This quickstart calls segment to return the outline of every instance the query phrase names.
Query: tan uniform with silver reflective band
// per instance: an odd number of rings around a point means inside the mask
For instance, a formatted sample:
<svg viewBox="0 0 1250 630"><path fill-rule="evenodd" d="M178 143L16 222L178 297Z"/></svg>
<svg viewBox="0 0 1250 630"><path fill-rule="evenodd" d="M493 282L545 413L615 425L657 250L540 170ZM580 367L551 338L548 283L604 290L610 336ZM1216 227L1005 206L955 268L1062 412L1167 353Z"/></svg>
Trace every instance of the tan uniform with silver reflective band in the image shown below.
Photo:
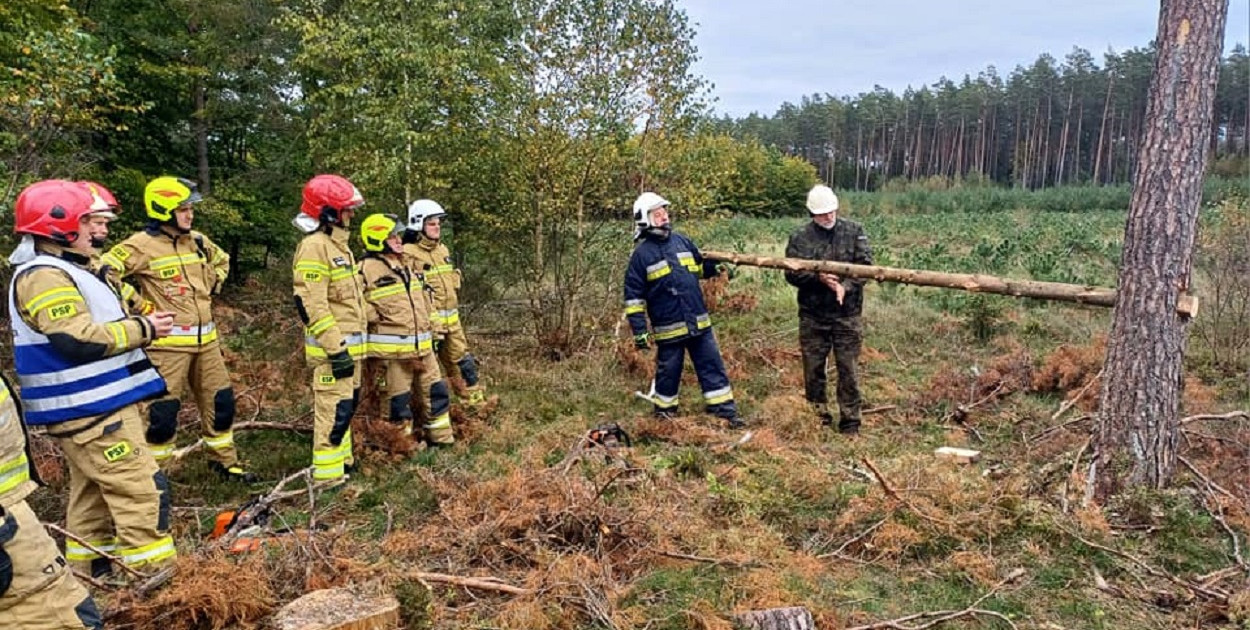
<svg viewBox="0 0 1250 630"><path fill-rule="evenodd" d="M66 513L66 529L136 567L164 565L176 556L173 539L168 535L167 484L143 438L142 419L135 403L103 417L88 417L49 425L48 434L56 440L66 458L70 474L69 502ZM137 316L113 322L95 323L76 284L63 270L41 265L16 277L15 298L22 321L45 336L62 333L82 344L104 345L109 356L148 346L155 334L147 320ZM66 541L66 558L86 572L99 556L73 541ZM39 251L61 257L65 249L41 242ZM109 277L98 269L89 269L98 276Z"/></svg>
<svg viewBox="0 0 1250 630"><path fill-rule="evenodd" d="M293 263L294 293L304 311L300 316L305 316L305 358L313 368L314 414L314 434L313 455L314 477L319 480L334 479L344 476L344 465L353 465L351 430L347 429L339 444L333 444L330 439L338 403L352 400L354 390L359 387L360 363L366 352L365 336L366 318L363 298L354 258L348 246L349 232L341 227L332 227L328 235L323 228L305 237L298 246ZM357 362L355 378L335 380L327 356L346 350Z"/></svg>
<svg viewBox="0 0 1250 630"><path fill-rule="evenodd" d="M174 328L169 336L159 339L148 349L148 354L166 381L171 396L154 402L148 408L148 438L153 438L152 424L162 425L149 445L159 464L174 454L179 400L185 391L190 390L201 416L201 430L211 458L227 467L238 462L232 431L234 398L229 374L218 341L218 333L212 315L212 296L224 283L229 270L229 255L200 232L180 233L170 227L162 226L137 232L105 253L100 259L139 287L140 312L165 311L174 313ZM122 296L126 300L130 284L122 284Z"/></svg>
<svg viewBox="0 0 1250 630"><path fill-rule="evenodd" d="M15 518L18 528L12 540L0 544L13 563L13 574L11 586L0 597L0 628L15 628L39 630L61 630L99 627L95 606L87 591L69 571L65 559L25 500L28 495L37 487L31 477L25 438L15 401L6 381L0 384L0 525L8 518Z"/></svg>
<svg viewBox="0 0 1250 630"><path fill-rule="evenodd" d="M458 293L461 287L462 274L451 262L449 250L442 242L421 237L417 242L404 244L404 253L411 269L420 275L432 293L430 319L435 336L441 340L438 357L444 375L450 378L463 379L458 363L470 352L458 309ZM480 384L476 384L459 393L474 402L481 402L484 398L484 390Z"/></svg>
<svg viewBox="0 0 1250 630"><path fill-rule="evenodd" d="M400 260L393 261L380 256L370 255L361 260L360 269L369 321L368 352L369 359L380 361L384 367L387 400L391 400L412 392L414 376L428 416L424 426L431 442L450 445L454 440L449 411L445 407L430 415L433 389L443 378L437 359L432 351L432 334L428 312L429 306L423 284ZM411 431L411 423L405 429Z"/></svg>

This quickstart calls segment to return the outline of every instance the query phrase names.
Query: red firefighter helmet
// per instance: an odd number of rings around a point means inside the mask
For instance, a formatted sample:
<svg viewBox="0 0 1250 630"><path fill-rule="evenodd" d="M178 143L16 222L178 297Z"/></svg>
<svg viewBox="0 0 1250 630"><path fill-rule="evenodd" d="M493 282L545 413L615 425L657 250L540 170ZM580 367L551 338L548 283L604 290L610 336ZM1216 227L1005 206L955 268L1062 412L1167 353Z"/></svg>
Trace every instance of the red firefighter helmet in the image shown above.
<svg viewBox="0 0 1250 630"><path fill-rule="evenodd" d="M116 218L117 214L120 210L120 206L114 195L105 187L99 183L87 180L81 180L76 183L82 187L93 197L93 214L109 216L109 218Z"/></svg>
<svg viewBox="0 0 1250 630"><path fill-rule="evenodd" d="M27 187L18 195L15 205L15 233L47 237L63 244L73 243L79 237L80 219L99 210L93 208L96 199L82 186L74 182L62 180L43 180Z"/></svg>
<svg viewBox="0 0 1250 630"><path fill-rule="evenodd" d="M338 211L358 208L364 203L364 199L356 187L347 179L337 175L324 174L316 176L307 182L303 190L302 213L314 219L321 220L323 212L327 210L334 211L336 216Z"/></svg>

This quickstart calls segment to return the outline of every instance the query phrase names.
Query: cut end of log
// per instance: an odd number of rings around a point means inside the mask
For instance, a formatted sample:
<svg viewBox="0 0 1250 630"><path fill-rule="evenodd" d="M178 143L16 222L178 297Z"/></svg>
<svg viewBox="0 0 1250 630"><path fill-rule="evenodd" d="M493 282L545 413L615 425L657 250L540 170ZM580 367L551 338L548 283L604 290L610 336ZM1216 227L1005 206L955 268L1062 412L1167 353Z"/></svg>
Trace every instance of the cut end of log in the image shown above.
<svg viewBox="0 0 1250 630"><path fill-rule="evenodd" d="M981 451L954 447L940 447L933 452L937 457L954 461L958 463L965 464L973 463L979 460L981 455Z"/></svg>
<svg viewBox="0 0 1250 630"><path fill-rule="evenodd" d="M277 630L392 630L400 625L398 600L393 596L369 596L352 589L341 588L313 591L283 606L275 615L273 625Z"/></svg>
<svg viewBox="0 0 1250 630"><path fill-rule="evenodd" d="M733 619L735 627L745 630L816 630L815 621L810 611L803 607L788 607L746 612L734 615Z"/></svg>
<svg viewBox="0 0 1250 630"><path fill-rule="evenodd" d="M1181 294L1178 299L1177 312L1184 315L1192 319L1197 316L1199 307L1199 300L1196 296L1188 294Z"/></svg>

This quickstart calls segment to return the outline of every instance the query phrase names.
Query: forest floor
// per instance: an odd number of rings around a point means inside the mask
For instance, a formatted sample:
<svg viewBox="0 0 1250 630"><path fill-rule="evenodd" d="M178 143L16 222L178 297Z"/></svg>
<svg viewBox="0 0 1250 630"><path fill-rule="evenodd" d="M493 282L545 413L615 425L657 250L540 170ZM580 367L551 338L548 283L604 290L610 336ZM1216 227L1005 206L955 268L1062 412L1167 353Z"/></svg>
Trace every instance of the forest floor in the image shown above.
<svg viewBox="0 0 1250 630"><path fill-rule="evenodd" d="M279 503L271 527L284 530L256 553L213 552L208 538L218 511L236 508L309 463L310 437L294 430L239 431L239 452L266 481L251 487L218 484L200 453L190 452L171 473L180 561L173 581L152 593L96 591L114 627L169 630L258 627L277 607L313 589L349 585L397 594L406 628L728 629L734 612L804 605L824 628L1250 628L1250 574L1245 561L1250 522L1250 418L1195 419L1183 426L1178 484L1167 491L1132 491L1103 506L1085 500L1084 473L1110 310L871 283L867 288L861 378L867 409L862 435L850 439L820 426L804 405L794 293L778 272L744 268L732 282L712 281L705 288L746 430L733 432L705 415L658 422L633 392L648 389L651 356L634 351L618 321L619 303L592 305L604 313L576 353L557 362L546 357L516 309L485 305L466 309L470 342L497 407L482 417L457 412L457 445L405 455L402 440L375 421L369 400L354 426L361 471L335 491L296 494ZM1124 213L1004 213L864 217L880 264L1112 285ZM279 265L226 294L217 310L239 396L239 421L310 425L309 388L284 272ZM798 221L741 220L685 227L703 248L776 254ZM1193 360L1185 383L1184 416L1247 409L1245 373L1224 376ZM36 509L51 521L64 511L65 474L42 442L37 459L52 488L37 495ZM586 447L587 429L618 422L634 440L629 448ZM496 580L513 591L440 583L432 573ZM934 455L942 445L978 449L981 460L964 465ZM196 440L195 413L185 408L181 444ZM686 401L698 400L698 385L688 369L681 392ZM603 283L619 283L619 266Z"/></svg>

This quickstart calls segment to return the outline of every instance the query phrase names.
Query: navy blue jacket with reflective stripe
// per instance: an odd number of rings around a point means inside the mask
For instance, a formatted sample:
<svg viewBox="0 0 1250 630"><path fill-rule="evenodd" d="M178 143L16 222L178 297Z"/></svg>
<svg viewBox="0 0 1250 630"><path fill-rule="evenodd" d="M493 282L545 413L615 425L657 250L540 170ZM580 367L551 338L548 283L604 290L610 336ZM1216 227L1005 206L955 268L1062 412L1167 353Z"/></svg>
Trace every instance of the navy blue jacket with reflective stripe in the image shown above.
<svg viewBox="0 0 1250 630"><path fill-rule="evenodd" d="M711 325L699 282L699 278L710 278L718 273L714 262L704 260L696 245L687 236L672 231L666 238L647 232L637 244L630 259L624 282L624 296L629 324L635 336L646 333L648 317L656 342L674 341L690 334L697 334Z"/></svg>

